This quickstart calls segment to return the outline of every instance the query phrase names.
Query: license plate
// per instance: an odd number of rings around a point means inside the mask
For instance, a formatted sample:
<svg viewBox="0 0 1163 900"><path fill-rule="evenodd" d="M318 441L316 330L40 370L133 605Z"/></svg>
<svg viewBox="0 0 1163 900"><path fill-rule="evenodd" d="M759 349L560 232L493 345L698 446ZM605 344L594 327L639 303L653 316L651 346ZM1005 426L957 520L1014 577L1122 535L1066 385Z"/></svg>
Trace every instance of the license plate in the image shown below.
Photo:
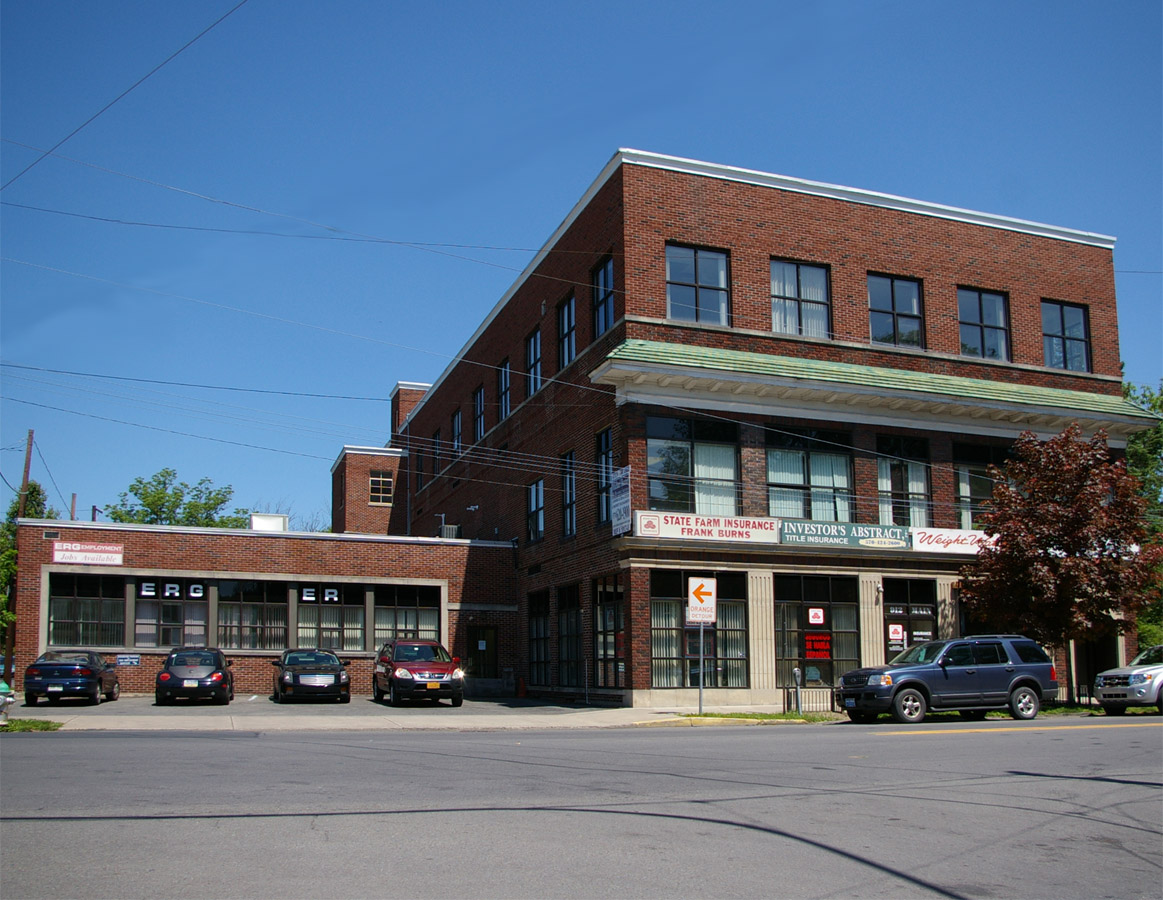
<svg viewBox="0 0 1163 900"><path fill-rule="evenodd" d="M63 692L63 686L57 685L51 685L47 687L47 692Z"/></svg>
<svg viewBox="0 0 1163 900"><path fill-rule="evenodd" d="M845 698L845 704L846 708L851 708L855 707L856 703L855 698Z"/></svg>
<svg viewBox="0 0 1163 900"><path fill-rule="evenodd" d="M194 688L198 686L198 680L188 679L183 681L182 686L184 688Z"/></svg>
<svg viewBox="0 0 1163 900"><path fill-rule="evenodd" d="M428 682L426 686L428 690L439 689L441 685L437 682Z"/></svg>

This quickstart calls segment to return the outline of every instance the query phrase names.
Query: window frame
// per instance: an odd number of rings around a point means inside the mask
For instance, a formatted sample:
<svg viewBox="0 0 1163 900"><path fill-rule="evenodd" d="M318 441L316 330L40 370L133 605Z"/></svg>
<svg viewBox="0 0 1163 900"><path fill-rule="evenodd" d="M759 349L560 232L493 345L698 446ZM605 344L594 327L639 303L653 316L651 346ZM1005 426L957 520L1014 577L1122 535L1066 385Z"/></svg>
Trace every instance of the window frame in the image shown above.
<svg viewBox="0 0 1163 900"><path fill-rule="evenodd" d="M389 470L371 469L369 473L369 505L380 506L391 506L394 501L394 474ZM386 480L387 488L385 493L384 486ZM386 500L384 498L386 492Z"/></svg>
<svg viewBox="0 0 1163 900"><path fill-rule="evenodd" d="M47 580L49 597L46 619L47 648L86 646L125 646L126 608L126 586L124 576L87 574L71 572L50 572ZM86 584L95 584L96 592L83 590ZM63 603L66 615L58 615ZM68 640L57 640L61 635Z"/></svg>
<svg viewBox="0 0 1163 900"><path fill-rule="evenodd" d="M462 418L461 409L457 408L453 412L450 419L451 441L453 455L459 455L463 449L462 438Z"/></svg>
<svg viewBox="0 0 1163 900"><path fill-rule="evenodd" d="M528 543L537 543L545 538L545 491L544 478L540 478L526 485L526 500L527 504L526 519L527 531L526 535Z"/></svg>
<svg viewBox="0 0 1163 900"><path fill-rule="evenodd" d="M875 346L892 346L922 350L926 349L923 283L922 279L876 272L869 272L867 278L870 331L870 341ZM888 280L890 289L891 311L873 306L873 294L872 285L873 279ZM897 294L897 285L915 285L916 293L916 312L905 312L898 309ZM889 316L892 322L893 339L889 341L877 340L874 322L877 316ZM918 339L916 343L902 341L902 331L900 324L903 317L917 322L916 332Z"/></svg>
<svg viewBox="0 0 1163 900"><path fill-rule="evenodd" d="M1012 356L1010 340L1009 296L1002 292L958 285L957 292L960 355L995 362L1009 362ZM1001 306L1002 325L986 324L985 301L986 296L999 298ZM989 334L1000 335L1000 344L1001 356L989 356L986 351L988 344L986 339ZM978 339L979 353L967 352L964 337L967 329L974 330ZM963 300L967 301L972 295L975 299L977 317L975 321L964 318Z"/></svg>
<svg viewBox="0 0 1163 900"><path fill-rule="evenodd" d="M652 510L693 513L699 515L739 515L741 487L740 445L737 425L692 417L647 415L646 421L647 483L648 508ZM729 448L732 452L732 475L730 479L698 474L700 448ZM686 472L667 472L659 470L653 460L675 459L669 452L685 444ZM712 508L725 499L729 490L731 510ZM700 508L700 500L712 506Z"/></svg>
<svg viewBox="0 0 1163 900"><path fill-rule="evenodd" d="M816 430L789 432L768 430L765 448L765 470L769 516L777 518L799 518L813 521L850 523L856 520L856 494L854 480L854 464L851 437L848 433ZM801 453L803 480L798 482L772 480L772 456L773 452ZM843 457L846 464L845 479L847 488L812 483L814 479L825 472L824 457ZM799 493L801 506L809 515L791 516L776 509L780 491ZM830 505L834 517L817 516L817 506Z"/></svg>
<svg viewBox="0 0 1163 900"><path fill-rule="evenodd" d="M559 586L556 591L557 595L558 629L558 686L563 687L581 687L583 664L582 650L583 628L580 599L580 586L576 584Z"/></svg>
<svg viewBox="0 0 1163 900"><path fill-rule="evenodd" d="M606 255L591 272L592 311L593 323L593 339L596 340L612 328L615 320L615 280L613 255Z"/></svg>
<svg viewBox="0 0 1163 900"><path fill-rule="evenodd" d="M474 390L473 397L473 427L474 443L480 442L484 437L486 432L485 413L485 399L484 386L480 385Z"/></svg>
<svg viewBox="0 0 1163 900"><path fill-rule="evenodd" d="M507 356L500 364L497 369L498 422L505 420L511 413L511 362Z"/></svg>
<svg viewBox="0 0 1163 900"><path fill-rule="evenodd" d="M832 339L830 269L827 265L782 258L774 257L769 260L772 327L773 334L826 339ZM820 271L823 275L825 298L821 301L803 297L803 284L802 271L806 268ZM776 265L795 267L796 279L796 292L794 296L786 294L777 294L774 285L774 269ZM775 308L777 300L794 303L796 314L796 331L777 330ZM814 307L822 307L824 317L824 335L806 333L804 327L804 303Z"/></svg>
<svg viewBox="0 0 1163 900"><path fill-rule="evenodd" d="M668 321L731 327L731 280L730 255L727 251L714 248L667 242L666 246L665 265L666 300L667 304L666 317ZM690 251L693 255L693 282L687 282L671 278L672 251ZM724 283L721 287L702 282L700 272L700 255L721 257ZM672 286L693 291L694 300L693 304L694 318L675 316L672 295ZM705 292L720 294L719 322L703 317L701 295Z"/></svg>
<svg viewBox="0 0 1163 900"><path fill-rule="evenodd" d="M776 686L783 688L794 687L794 667L800 667L806 687L838 686L843 673L859 666L861 649L861 622L858 577L853 575L776 573L773 577L776 649ZM825 657L809 654L810 649L804 638L805 633L823 634L826 630L829 636L828 679L815 684L809 682L810 669L818 669ZM843 608L854 627L836 628L836 608ZM823 609L823 623L810 623L810 609ZM837 656L840 635L848 637L845 643L852 654Z"/></svg>
<svg viewBox="0 0 1163 900"><path fill-rule="evenodd" d="M571 293L557 308L558 366L558 371L565 369L576 357L576 320L575 295Z"/></svg>
<svg viewBox="0 0 1163 900"><path fill-rule="evenodd" d="M622 580L618 573L593 580L595 688L624 688L626 684L625 649L625 595Z"/></svg>
<svg viewBox="0 0 1163 900"><path fill-rule="evenodd" d="M577 528L576 511L577 498L576 485L576 459L575 454L572 450L561 455L562 505L562 537L571 537L576 535Z"/></svg>
<svg viewBox="0 0 1163 900"><path fill-rule="evenodd" d="M538 328L525 337L525 389L526 397L532 397L543 386L541 362L541 330Z"/></svg>
<svg viewBox="0 0 1163 900"><path fill-rule="evenodd" d="M282 650L289 648L289 621L288 582L270 581L258 579L226 579L215 582L218 592L217 613L217 644L223 650ZM232 613L237 608L237 617Z"/></svg>
<svg viewBox="0 0 1163 900"><path fill-rule="evenodd" d="M1089 319L1089 306L1087 305L1043 298L1040 305L1043 346L1043 364L1047 367L1063 371L1088 373L1093 371L1093 363L1091 329ZM1067 310L1076 310L1080 315L1083 334L1081 338L1069 336L1066 321ZM1048 310L1055 310L1059 332L1046 332L1046 315ZM1071 354L1067 351L1072 347L1080 347L1083 354L1082 367L1071 365ZM1051 342L1060 343L1061 366L1051 361Z"/></svg>
<svg viewBox="0 0 1163 900"><path fill-rule="evenodd" d="M551 686L551 662L550 593L548 589L528 594L529 685Z"/></svg>
<svg viewBox="0 0 1163 900"><path fill-rule="evenodd" d="M878 523L885 526L918 527L931 527L933 508L930 447L927 439L889 435L877 435L878 491ZM913 486L923 479L923 491L915 491Z"/></svg>
<svg viewBox="0 0 1163 900"><path fill-rule="evenodd" d="M612 519L611 496L613 461L612 428L606 428L595 435L596 492L597 496L597 525L609 524Z"/></svg>

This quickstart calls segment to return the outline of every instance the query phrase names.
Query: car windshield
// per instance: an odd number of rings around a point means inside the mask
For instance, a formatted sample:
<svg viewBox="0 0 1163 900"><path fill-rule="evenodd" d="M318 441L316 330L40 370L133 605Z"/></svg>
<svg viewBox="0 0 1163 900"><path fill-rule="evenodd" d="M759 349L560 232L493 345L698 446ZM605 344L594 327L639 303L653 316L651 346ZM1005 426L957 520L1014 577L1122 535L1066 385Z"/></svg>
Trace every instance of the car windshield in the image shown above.
<svg viewBox="0 0 1163 900"><path fill-rule="evenodd" d="M1141 652L1131 661L1130 665L1156 665L1163 664L1163 645L1157 645Z"/></svg>
<svg viewBox="0 0 1163 900"><path fill-rule="evenodd" d="M393 660L399 662L407 662L411 661L426 662L436 661L441 662L451 662L451 658L441 645L429 644L401 644L396 645Z"/></svg>
<svg viewBox="0 0 1163 900"><path fill-rule="evenodd" d="M191 653L184 653L176 655L172 659L171 665L181 667L192 667L213 666L217 663L215 657L212 653L200 652L195 652Z"/></svg>
<svg viewBox="0 0 1163 900"><path fill-rule="evenodd" d="M939 657L943 649L947 646L948 642L928 642L920 644L913 645L900 653L890 661L889 665L903 665L932 663Z"/></svg>
<svg viewBox="0 0 1163 900"><path fill-rule="evenodd" d="M334 666L339 665L339 660L335 655L325 652L297 652L288 654L286 661L286 665L301 665Z"/></svg>

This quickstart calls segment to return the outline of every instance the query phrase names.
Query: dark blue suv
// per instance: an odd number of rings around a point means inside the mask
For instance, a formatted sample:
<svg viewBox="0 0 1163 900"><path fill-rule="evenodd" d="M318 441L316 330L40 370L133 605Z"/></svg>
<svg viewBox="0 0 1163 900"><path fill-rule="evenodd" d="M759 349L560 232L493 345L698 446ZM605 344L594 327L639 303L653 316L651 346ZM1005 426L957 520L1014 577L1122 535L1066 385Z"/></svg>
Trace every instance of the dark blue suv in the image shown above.
<svg viewBox="0 0 1163 900"><path fill-rule="evenodd" d="M852 722L872 722L880 713L889 712L901 723L921 723L928 711L957 711L966 719L983 719L989 710L1007 709L1015 719L1035 719L1043 701L1055 699L1057 692L1056 670L1050 658L1034 641L1018 635L981 635L914 645L897 655L886 666L862 668L845 673L841 680L840 701Z"/></svg>

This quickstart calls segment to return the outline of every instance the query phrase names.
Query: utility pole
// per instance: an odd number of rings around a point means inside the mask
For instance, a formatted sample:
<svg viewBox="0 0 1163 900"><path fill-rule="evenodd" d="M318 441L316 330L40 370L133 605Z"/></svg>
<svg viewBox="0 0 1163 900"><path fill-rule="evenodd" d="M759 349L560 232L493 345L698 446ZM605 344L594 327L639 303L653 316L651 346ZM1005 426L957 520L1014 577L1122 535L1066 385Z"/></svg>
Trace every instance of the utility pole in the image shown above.
<svg viewBox="0 0 1163 900"><path fill-rule="evenodd" d="M34 432L31 428L28 433L24 466L20 494L19 492L17 519L23 518L25 512L34 436ZM10 687L13 683L14 671L15 617L7 625L5 629L5 659L3 676L4 680ZM17 578L15 571L8 587L8 604L9 612L14 614L16 597Z"/></svg>

